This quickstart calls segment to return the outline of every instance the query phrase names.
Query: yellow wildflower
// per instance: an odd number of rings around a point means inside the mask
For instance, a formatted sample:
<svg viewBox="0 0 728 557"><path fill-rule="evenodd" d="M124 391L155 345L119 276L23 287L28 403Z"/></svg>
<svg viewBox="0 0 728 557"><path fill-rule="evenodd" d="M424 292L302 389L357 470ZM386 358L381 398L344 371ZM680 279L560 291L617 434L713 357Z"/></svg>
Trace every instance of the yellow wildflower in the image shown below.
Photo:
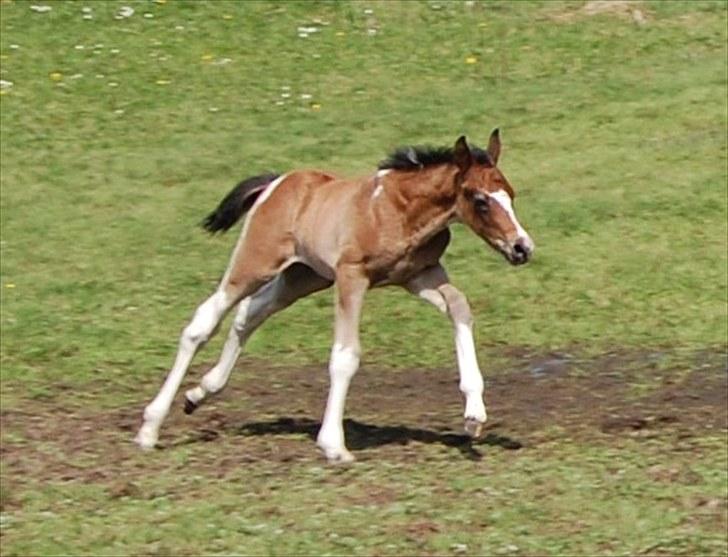
<svg viewBox="0 0 728 557"><path fill-rule="evenodd" d="M471 55L466 58L465 61L466 64L474 64L478 61L476 57Z"/></svg>
<svg viewBox="0 0 728 557"><path fill-rule="evenodd" d="M50 79L53 81L58 81L62 80L63 76L62 73L58 72L51 72L49 75Z"/></svg>

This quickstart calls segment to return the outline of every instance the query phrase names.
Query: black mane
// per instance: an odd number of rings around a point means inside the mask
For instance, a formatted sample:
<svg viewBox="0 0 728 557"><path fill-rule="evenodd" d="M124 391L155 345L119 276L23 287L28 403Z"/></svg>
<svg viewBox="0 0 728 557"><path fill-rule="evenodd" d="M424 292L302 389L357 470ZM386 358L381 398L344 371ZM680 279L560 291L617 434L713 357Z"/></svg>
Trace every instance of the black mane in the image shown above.
<svg viewBox="0 0 728 557"><path fill-rule="evenodd" d="M387 169L398 170L415 170L440 164L454 163L454 149L450 147L406 146L397 149L378 165L378 169L383 170ZM470 148L472 156L476 163L488 166L494 166L487 152L480 148L472 146Z"/></svg>

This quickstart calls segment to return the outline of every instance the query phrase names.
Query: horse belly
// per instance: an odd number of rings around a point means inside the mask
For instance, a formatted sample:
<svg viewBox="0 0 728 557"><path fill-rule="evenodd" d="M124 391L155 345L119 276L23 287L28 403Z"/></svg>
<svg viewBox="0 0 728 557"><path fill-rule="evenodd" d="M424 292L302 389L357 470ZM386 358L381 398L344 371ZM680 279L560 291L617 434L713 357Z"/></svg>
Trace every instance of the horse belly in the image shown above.
<svg viewBox="0 0 728 557"><path fill-rule="evenodd" d="M328 261L316 253L316 251L309 249L303 246L299 246L297 250L296 260L310 267L319 275L329 280L335 280L335 273L334 266Z"/></svg>

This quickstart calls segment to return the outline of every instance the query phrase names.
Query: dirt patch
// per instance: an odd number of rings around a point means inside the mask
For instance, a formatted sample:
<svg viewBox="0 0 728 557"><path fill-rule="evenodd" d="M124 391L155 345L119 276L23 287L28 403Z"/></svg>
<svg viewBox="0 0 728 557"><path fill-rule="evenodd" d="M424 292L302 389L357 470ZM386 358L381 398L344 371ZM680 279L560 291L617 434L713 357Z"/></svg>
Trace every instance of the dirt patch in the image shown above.
<svg viewBox="0 0 728 557"><path fill-rule="evenodd" d="M355 378L347 405L346 441L360 460L375 459L398 460L420 458L422 444L438 445L468 458L479 458L487 450L535 450L543 442L559 437L610 443L626 436L648 437L665 436L678 443L711 431L725 431L728 426L728 379L724 354L698 354L689 369L659 369L660 354L608 354L593 360L580 360L569 354L535 355L520 353L510 371L487 375L486 398L490 417L483 438L473 443L462 431L462 403L454 369L436 369L389 371L363 368ZM149 497L138 489L134 478L172 466L203 470L210 475L224 477L247 463L262 461L283 466L292 461L320 461L314 442L326 398L328 379L323 367L273 368L246 361L226 391L189 417L182 412L181 393L162 431L162 450L143 456L131 441L139 424L143 404L103 412L90 406L70 408L55 401L28 401L25 406L2 410L2 442L0 449L4 494L1 505L13 505L12 485L26 478L93 481L107 485L110 497ZM162 457L168 448L207 444L215 451L215 459L192 454L182 463ZM191 373L188 385L200 378L200 368ZM142 389L145 397L154 392L155 386Z"/></svg>

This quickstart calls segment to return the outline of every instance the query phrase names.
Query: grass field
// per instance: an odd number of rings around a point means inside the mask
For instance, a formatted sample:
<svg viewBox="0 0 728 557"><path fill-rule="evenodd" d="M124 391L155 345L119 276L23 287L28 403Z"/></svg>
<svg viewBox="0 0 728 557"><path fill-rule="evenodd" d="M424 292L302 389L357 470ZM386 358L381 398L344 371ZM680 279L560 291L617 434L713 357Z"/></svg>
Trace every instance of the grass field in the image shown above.
<svg viewBox="0 0 728 557"><path fill-rule="evenodd" d="M728 552L726 362L728 342L728 4L724 2L181 2L1 2L0 7L0 227L2 466L0 534L3 555L98 554L355 554L724 555ZM352 176L371 173L388 151L401 144L450 144L462 133L481 145L496 126L505 141L501 167L518 192L516 210L537 244L536 258L527 267L511 268L466 229L457 226L444 263L473 306L491 424L485 440L471 446L461 434L461 408L449 325L435 310L393 288L369 294L362 324L363 366L351 389L347 430L359 462L345 469L325 466L312 442L326 395L325 363L331 343L331 292L317 294L270 320L251 340L227 391L188 419L178 403L162 436L163 449L143 455L130 443L144 408L171 364L180 329L224 272L236 233L210 238L197 225L240 178L269 170L316 166ZM221 337L200 353L187 381L193 385L219 354Z"/></svg>

